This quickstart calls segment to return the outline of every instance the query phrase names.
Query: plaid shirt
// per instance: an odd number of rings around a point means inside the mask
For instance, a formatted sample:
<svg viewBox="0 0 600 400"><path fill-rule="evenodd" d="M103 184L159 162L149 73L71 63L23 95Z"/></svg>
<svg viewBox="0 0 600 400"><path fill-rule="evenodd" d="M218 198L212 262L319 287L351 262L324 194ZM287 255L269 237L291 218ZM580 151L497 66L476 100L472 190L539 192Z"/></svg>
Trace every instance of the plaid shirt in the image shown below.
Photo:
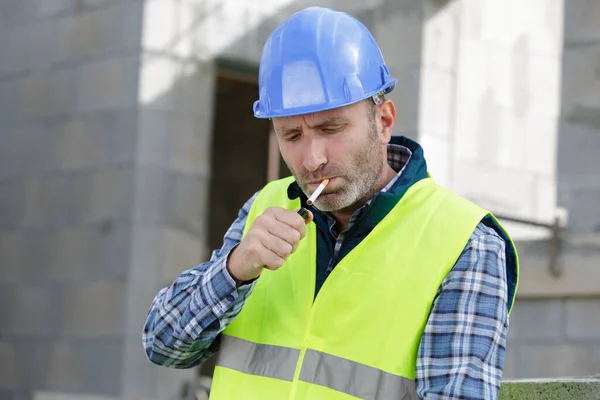
<svg viewBox="0 0 600 400"><path fill-rule="evenodd" d="M505 243L494 230L480 223L476 228L456 264L441 284L431 310L419 348L416 369L416 389L419 396L425 399L497 399L500 388L508 327L508 312ZM238 288L226 269L226 260L231 250L240 242L248 213L256 194L239 211L238 217L227 231L222 248L214 251L209 261L182 273L172 285L160 291L152 303L143 332L143 342L149 359L154 363L175 368L190 368L207 359L219 349L219 335L238 314L252 290L256 281ZM388 162L398 173L384 190L391 188L401 174L411 155L409 149L390 144ZM335 233L332 219L329 224L331 233L336 240L336 253L340 247L344 233ZM357 210L350 222L355 221L362 210Z"/></svg>

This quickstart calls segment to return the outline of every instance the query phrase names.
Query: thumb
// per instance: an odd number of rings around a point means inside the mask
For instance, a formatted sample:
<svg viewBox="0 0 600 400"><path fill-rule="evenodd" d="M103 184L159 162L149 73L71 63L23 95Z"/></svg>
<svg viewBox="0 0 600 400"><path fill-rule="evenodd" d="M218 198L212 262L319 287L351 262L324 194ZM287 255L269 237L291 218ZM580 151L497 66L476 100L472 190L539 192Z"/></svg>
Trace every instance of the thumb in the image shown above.
<svg viewBox="0 0 600 400"><path fill-rule="evenodd" d="M313 221L314 217L312 212L310 210L306 210L308 215L307 216L305 219L305 223L308 224Z"/></svg>

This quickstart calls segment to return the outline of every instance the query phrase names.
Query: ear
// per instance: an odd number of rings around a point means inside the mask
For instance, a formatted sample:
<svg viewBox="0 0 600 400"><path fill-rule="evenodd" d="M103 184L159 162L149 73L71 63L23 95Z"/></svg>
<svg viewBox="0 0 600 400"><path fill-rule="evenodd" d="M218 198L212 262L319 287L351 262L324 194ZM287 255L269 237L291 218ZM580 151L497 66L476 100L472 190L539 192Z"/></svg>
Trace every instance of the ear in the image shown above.
<svg viewBox="0 0 600 400"><path fill-rule="evenodd" d="M396 109L394 103L390 99L386 99L379 105L378 116L378 124L381 128L380 135L382 142L382 144L387 144L391 139L393 133L393 129L396 117Z"/></svg>

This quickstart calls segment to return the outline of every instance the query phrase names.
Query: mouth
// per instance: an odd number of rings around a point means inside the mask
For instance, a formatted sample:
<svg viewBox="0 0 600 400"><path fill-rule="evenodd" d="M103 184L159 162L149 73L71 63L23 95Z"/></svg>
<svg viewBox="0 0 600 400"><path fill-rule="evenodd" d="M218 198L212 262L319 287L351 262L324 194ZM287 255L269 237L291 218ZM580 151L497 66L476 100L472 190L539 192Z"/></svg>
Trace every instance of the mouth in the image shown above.
<svg viewBox="0 0 600 400"><path fill-rule="evenodd" d="M307 185L313 189L313 190L317 188L323 181L324 180L328 178L322 178L323 179L307 182ZM337 178L332 177L334 178L329 178L328 177L329 181L328 186L331 185L332 181L333 181Z"/></svg>

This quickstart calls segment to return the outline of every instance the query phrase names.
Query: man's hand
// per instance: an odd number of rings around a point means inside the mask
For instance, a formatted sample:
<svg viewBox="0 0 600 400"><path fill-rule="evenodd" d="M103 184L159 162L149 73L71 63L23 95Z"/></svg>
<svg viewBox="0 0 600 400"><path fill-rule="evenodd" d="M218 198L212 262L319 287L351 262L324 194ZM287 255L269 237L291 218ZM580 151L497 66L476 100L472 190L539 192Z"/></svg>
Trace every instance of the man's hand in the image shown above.
<svg viewBox="0 0 600 400"><path fill-rule="evenodd" d="M239 245L230 254L227 264L227 268L230 274L238 284L258 277L264 268L274 270L281 267L290 254L294 252L300 241L306 234L306 224L312 221L313 216L311 212L305 221L297 212L277 207L270 207L261 215L255 219L252 226Z"/></svg>

